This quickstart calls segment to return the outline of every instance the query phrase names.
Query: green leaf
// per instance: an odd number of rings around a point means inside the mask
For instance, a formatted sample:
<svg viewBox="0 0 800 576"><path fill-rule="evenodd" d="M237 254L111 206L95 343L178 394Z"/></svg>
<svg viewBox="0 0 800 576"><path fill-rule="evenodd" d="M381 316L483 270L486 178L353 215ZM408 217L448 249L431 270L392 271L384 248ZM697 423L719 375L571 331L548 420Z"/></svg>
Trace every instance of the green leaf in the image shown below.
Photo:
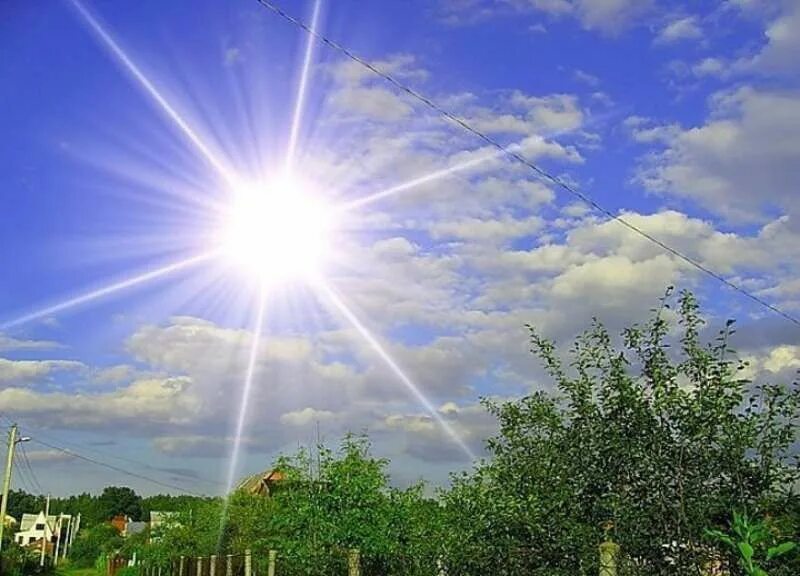
<svg viewBox="0 0 800 576"><path fill-rule="evenodd" d="M712 530L706 529L705 534L709 537L720 541L724 543L733 548L737 547L736 546L732 538L726 534L718 530Z"/></svg>
<svg viewBox="0 0 800 576"><path fill-rule="evenodd" d="M770 560L774 558L782 555L792 550L797 546L795 542L785 542L774 547L769 548L767 552L767 560Z"/></svg>
<svg viewBox="0 0 800 576"><path fill-rule="evenodd" d="M743 558L749 563L751 562L753 557L754 551L753 547L747 542L742 541L738 543L738 548Z"/></svg>

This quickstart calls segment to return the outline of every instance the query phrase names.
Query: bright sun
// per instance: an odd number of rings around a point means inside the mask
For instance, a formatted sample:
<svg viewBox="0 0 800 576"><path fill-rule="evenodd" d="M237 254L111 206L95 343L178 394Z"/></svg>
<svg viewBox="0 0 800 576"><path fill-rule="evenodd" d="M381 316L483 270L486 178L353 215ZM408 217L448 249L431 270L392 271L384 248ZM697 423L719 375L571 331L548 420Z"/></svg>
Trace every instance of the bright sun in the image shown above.
<svg viewBox="0 0 800 576"><path fill-rule="evenodd" d="M228 258L249 273L268 283L286 281L308 276L320 270L330 250L330 236L333 229L333 211L306 184L295 178L285 178L277 180L246 185L235 191L224 221L221 242L222 248Z"/></svg>

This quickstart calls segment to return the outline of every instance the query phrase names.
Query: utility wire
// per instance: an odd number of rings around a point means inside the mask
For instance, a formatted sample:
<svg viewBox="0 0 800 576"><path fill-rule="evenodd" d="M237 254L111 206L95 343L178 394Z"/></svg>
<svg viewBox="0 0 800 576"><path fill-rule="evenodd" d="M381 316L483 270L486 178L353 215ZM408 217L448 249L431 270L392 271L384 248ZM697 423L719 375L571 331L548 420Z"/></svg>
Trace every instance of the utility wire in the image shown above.
<svg viewBox="0 0 800 576"><path fill-rule="evenodd" d="M52 449L56 450L92 464L110 469L119 473L147 481L160 486L180 491L187 494L195 496L202 497L202 495L188 490L180 486L162 481L103 462L79 453L44 441L37 438L31 438L32 441Z"/></svg>
<svg viewBox="0 0 800 576"><path fill-rule="evenodd" d="M29 476L27 470L23 467L17 452L13 456L14 468L21 485L25 491L31 494L40 495Z"/></svg>
<svg viewBox="0 0 800 576"><path fill-rule="evenodd" d="M393 76L365 60L346 47L318 32L301 20L289 14L271 0L255 0L261 5L310 35L320 42L339 52L383 79L395 87L433 110L446 119L454 123L496 149L532 170L540 177L571 194L601 213L655 244L665 251L682 260L728 287L800 327L800 319L757 296L721 275L692 257L670 246L619 215L604 207L586 193L582 192L561 178L552 174L510 149L434 102L426 96L404 84Z"/></svg>
<svg viewBox="0 0 800 576"><path fill-rule="evenodd" d="M78 447L84 451L89 451L104 457L108 457L125 462L146 468L158 473L163 471L147 463L102 451L95 448L73 442L61 441L66 445L65 449L72 450L72 447ZM177 470L173 470L168 472L173 476L178 476L183 477L194 482L199 482L216 486L227 486L226 482L212 480L207 478L199 477ZM25 429L33 429L38 436L47 439L47 435L43 433L41 429L23 423ZM0 418L2 418L11 424L12 422L9 418L4 415L0 414Z"/></svg>
<svg viewBox="0 0 800 576"><path fill-rule="evenodd" d="M24 445L20 444L19 448L21 453L23 462L32 479L34 484L40 495L43 495L45 492L43 488L36 475L26 451Z"/></svg>

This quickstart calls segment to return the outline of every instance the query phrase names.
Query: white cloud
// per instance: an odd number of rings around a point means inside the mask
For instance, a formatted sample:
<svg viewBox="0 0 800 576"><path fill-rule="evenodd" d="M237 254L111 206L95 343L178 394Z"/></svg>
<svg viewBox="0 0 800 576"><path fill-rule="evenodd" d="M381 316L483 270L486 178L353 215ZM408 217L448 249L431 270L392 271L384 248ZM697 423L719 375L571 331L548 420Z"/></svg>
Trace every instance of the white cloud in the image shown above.
<svg viewBox="0 0 800 576"><path fill-rule="evenodd" d="M657 44L670 44L682 41L703 38L703 31L696 16L686 16L672 21L666 24L659 32L654 41Z"/></svg>
<svg viewBox="0 0 800 576"><path fill-rule="evenodd" d="M689 129L674 131L667 140L669 145L666 150L650 159L639 179L652 191L691 199L709 210L737 220L761 220L777 209L794 213L800 204L800 94L792 92L775 92L745 87L734 91L718 93L712 101L711 115L705 124Z"/></svg>
<svg viewBox="0 0 800 576"><path fill-rule="evenodd" d="M64 347L63 345L56 342L43 340L19 339L0 333L0 352L23 351L50 350Z"/></svg>
<svg viewBox="0 0 800 576"><path fill-rule="evenodd" d="M83 369L86 366L80 362L73 361L53 360L12 360L0 358L0 384L17 383L34 383L50 376L56 372L65 371L74 371Z"/></svg>
<svg viewBox="0 0 800 576"><path fill-rule="evenodd" d="M334 412L326 410L319 410L307 407L300 410L285 413L280 416L280 423L296 427L306 427L316 422L329 422L335 419L337 416Z"/></svg>
<svg viewBox="0 0 800 576"><path fill-rule="evenodd" d="M34 416L41 422L47 422L50 426L85 427L126 427L140 430L160 425L184 425L195 420L200 408L200 401L193 393L191 382L188 378L178 377L138 380L128 386L111 392L91 394L55 392L37 392L23 388L6 388L0 392L0 408L3 412Z"/></svg>

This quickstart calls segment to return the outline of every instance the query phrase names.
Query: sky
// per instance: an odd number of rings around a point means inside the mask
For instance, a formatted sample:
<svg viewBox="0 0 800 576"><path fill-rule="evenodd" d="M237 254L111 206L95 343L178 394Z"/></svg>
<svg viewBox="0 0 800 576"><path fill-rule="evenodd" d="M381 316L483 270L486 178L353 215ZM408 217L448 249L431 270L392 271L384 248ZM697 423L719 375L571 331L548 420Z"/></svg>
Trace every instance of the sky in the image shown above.
<svg viewBox="0 0 800 576"><path fill-rule="evenodd" d="M36 440L24 445L31 467L19 466L14 486L66 495L125 483L146 494L166 491L221 494L232 479L269 467L275 456L315 442L335 443L346 431L369 432L376 454L391 459L392 482L446 484L449 472L467 468L496 427L479 398L510 399L553 386L530 353L525 323L565 347L596 316L614 333L646 316L669 286L696 291L712 331L729 317L739 320L735 348L753 378L791 381L800 366L800 327L709 277L519 164L328 46L308 43L308 35L252 0L8 2L0 3L0 417ZM610 211L788 314L800 316L800 54L800 3L788 1L651 2L639 0L445 0L373 2L321 0L316 28L488 136L553 174ZM262 293L257 278L223 258L188 260L210 251L237 182L269 182L286 167L288 155L296 177L327 205L348 206L331 237L321 285L291 279L266 289L261 328L257 328ZM292 16L312 22L314 2L278 2ZM297 100L306 57L305 98ZM89 463L75 453L114 466L116 470Z"/></svg>

